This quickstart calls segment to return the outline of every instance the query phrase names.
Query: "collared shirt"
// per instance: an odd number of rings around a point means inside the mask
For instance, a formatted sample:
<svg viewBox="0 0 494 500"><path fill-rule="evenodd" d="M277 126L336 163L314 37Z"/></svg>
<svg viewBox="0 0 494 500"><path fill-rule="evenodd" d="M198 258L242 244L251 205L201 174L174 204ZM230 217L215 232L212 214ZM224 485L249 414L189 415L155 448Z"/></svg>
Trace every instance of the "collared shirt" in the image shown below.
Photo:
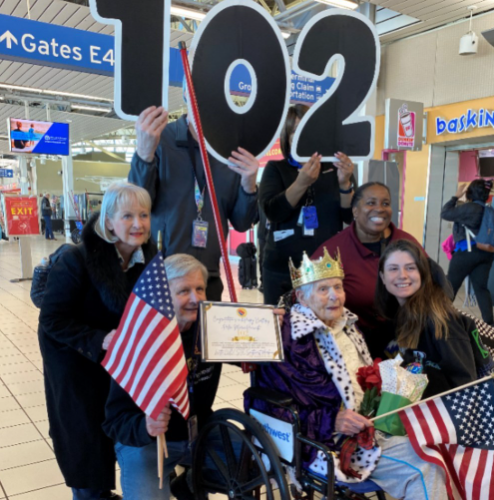
<svg viewBox="0 0 494 500"><path fill-rule="evenodd" d="M127 268L123 269L125 273L137 263L141 264L145 264L145 259L143 251L141 246L139 246L133 253L128 264ZM115 247L118 256L119 262L122 266L123 268L124 260L124 259L116 246Z"/></svg>
<svg viewBox="0 0 494 500"><path fill-rule="evenodd" d="M336 343L343 357L343 360L350 376L352 386L355 396L355 406L358 410L364 397L364 393L357 380L357 372L360 367L366 366L366 365L355 345L345 332L343 329L347 322L346 316L341 317L333 327L328 327L326 331L327 335L331 335Z"/></svg>

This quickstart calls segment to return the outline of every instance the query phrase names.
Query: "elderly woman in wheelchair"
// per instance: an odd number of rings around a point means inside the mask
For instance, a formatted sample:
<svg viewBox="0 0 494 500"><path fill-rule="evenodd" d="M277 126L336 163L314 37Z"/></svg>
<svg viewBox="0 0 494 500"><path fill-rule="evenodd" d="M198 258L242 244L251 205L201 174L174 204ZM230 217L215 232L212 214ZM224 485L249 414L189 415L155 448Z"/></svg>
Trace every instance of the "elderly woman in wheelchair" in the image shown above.
<svg viewBox="0 0 494 500"><path fill-rule="evenodd" d="M407 437L390 435L374 430L372 422L357 413L363 397L356 375L359 368L373 363L363 337L355 325L357 317L345 308L344 275L339 256L334 260L326 251L318 261L311 261L305 254L299 270L289 263L296 300L283 317L282 334L285 358L284 363L266 363L258 368L253 386L245 392L245 409L254 419L235 410L218 410L202 432L195 450L195 491L198 499L207 498L203 491L221 490L231 499L259 498L259 485L264 484L268 500L274 498L272 487L273 481L278 486L282 500L291 498L283 470L291 477L291 492L294 498L312 498L313 492L318 491L328 498L365 498L358 494L374 492L380 500L385 498L383 491L397 498L409 500L447 500L444 472L438 466L421 460L416 454ZM208 436L214 432L222 436L224 451L221 456L207 449ZM203 465L212 458L224 484L220 488ZM344 444L349 436L356 438L353 448ZM240 435L243 441L242 448L238 444Z"/></svg>

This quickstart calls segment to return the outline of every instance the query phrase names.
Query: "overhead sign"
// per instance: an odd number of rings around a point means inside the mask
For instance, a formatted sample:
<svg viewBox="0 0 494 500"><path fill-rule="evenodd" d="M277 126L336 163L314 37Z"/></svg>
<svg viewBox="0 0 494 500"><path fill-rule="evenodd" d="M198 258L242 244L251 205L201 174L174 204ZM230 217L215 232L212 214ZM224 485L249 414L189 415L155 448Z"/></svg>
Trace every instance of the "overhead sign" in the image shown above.
<svg viewBox="0 0 494 500"><path fill-rule="evenodd" d="M310 105L313 104L323 97L336 79L327 77L325 80L319 81L297 74L292 69L290 88L291 92L290 99L290 103L298 103ZM251 94L252 90L252 82L248 68L243 65L238 65L232 73L230 81L230 92L235 95L247 96Z"/></svg>
<svg viewBox="0 0 494 500"><path fill-rule="evenodd" d="M113 36L72 28L0 14L0 59L4 59L103 75L113 77L115 60ZM170 85L181 87L183 78L183 69L180 61L178 49L170 48Z"/></svg>
<svg viewBox="0 0 494 500"><path fill-rule="evenodd" d="M0 178L13 178L13 170L0 168Z"/></svg>
<svg viewBox="0 0 494 500"><path fill-rule="evenodd" d="M418 151L422 149L423 135L423 120L424 108L423 103L408 101L397 99L387 99L385 105L385 118L386 122L385 133L385 148L388 149Z"/></svg>
<svg viewBox="0 0 494 500"><path fill-rule="evenodd" d="M476 111L468 108L467 112L458 117L453 118L449 120L439 117L436 118L436 135L438 136L447 133L456 134L466 132L472 129L490 127L494 128L494 110L490 110L481 108L481 109Z"/></svg>
<svg viewBox="0 0 494 500"><path fill-rule="evenodd" d="M21 119L11 118L7 120L9 136L9 143L10 151L14 153L40 154L55 155L69 155L69 123L44 122Z"/></svg>

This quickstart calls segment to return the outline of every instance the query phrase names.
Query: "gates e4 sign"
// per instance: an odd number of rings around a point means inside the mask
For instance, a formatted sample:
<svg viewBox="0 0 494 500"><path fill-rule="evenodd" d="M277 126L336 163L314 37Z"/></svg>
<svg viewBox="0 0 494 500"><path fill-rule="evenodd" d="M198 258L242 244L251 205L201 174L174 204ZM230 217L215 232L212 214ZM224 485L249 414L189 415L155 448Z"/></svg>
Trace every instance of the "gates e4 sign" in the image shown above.
<svg viewBox="0 0 494 500"><path fill-rule="evenodd" d="M38 235L39 233L38 210L37 197L21 196L5 196L5 212L8 231L8 236L15 236Z"/></svg>

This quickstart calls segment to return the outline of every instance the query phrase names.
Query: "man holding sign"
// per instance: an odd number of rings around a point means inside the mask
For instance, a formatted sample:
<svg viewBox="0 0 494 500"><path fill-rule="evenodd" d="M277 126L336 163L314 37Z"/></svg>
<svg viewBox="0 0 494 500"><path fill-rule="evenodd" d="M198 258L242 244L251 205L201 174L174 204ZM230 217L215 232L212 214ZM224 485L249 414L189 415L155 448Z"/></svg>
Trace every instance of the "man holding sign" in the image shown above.
<svg viewBox="0 0 494 500"><path fill-rule="evenodd" d="M213 211L207 190L205 176L194 127L185 116L168 125L168 114L162 107L152 107L143 110L136 124L137 150L132 161L129 181L144 187L150 194L153 202L152 215L152 233L156 240L157 231L162 230L165 256L180 252L192 255L205 265L209 272L208 289L208 299L215 301L220 301L223 288L219 273L220 246L214 227ZM257 219L257 195L256 180L259 163L253 155L239 146L238 151L232 151L228 167L210 156L209 160L216 192L223 229L227 233L229 221L235 229L242 232L250 229Z"/></svg>

